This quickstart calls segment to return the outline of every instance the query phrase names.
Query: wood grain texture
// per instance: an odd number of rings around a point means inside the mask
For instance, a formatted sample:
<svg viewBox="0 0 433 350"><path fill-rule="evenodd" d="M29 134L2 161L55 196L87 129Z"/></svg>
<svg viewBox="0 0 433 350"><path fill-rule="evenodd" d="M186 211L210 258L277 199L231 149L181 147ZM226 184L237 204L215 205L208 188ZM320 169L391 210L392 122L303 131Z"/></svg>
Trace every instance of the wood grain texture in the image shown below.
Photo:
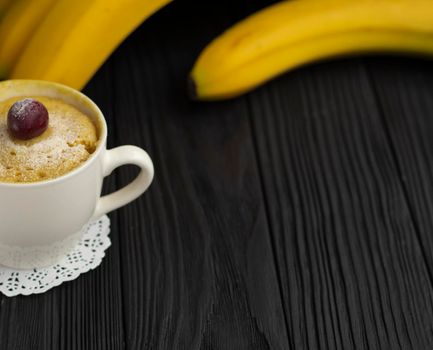
<svg viewBox="0 0 433 350"><path fill-rule="evenodd" d="M127 208L119 211L119 224L123 235L120 239L123 280L126 343L128 348L195 349L287 349L282 307L274 265L255 155L249 125L247 105L241 100L218 105L198 104L190 102L185 92L185 80L200 39L196 33L194 47L190 41L196 30L197 24L179 23L177 38L164 25L176 19L176 7L165 18L154 25L151 31L139 33L125 44L124 54L113 57L112 73L115 90L115 130L118 143L132 142L148 150L155 163L156 173L155 181L149 193ZM125 183L131 179L135 169L120 169L119 174L120 184ZM159 36L143 41L152 32L158 32Z"/></svg>
<svg viewBox="0 0 433 350"><path fill-rule="evenodd" d="M391 58L353 59L315 65L292 72L239 99L215 103L190 102L186 94L185 79L196 57L205 44L235 21L272 1L222 0L198 4L192 1L176 1L145 23L118 49L84 90L103 110L109 125L109 147L133 143L146 149L154 161L157 176L149 191L140 199L110 215L112 224L112 245L99 268L42 295L10 298L0 297L0 349L195 349L199 350L252 349L431 349L433 345L433 252L433 137L433 67L432 62ZM133 166L118 169L106 182L106 192L128 183L138 172Z"/></svg>
<svg viewBox="0 0 433 350"><path fill-rule="evenodd" d="M419 241L419 221L429 213L425 211L418 217L413 216L407 200L406 188L399 169L410 165L396 162L395 149L389 138L389 125L384 122L384 115L393 120L396 115L383 108L363 64L359 61L351 60L344 62L323 64L296 72L250 95L252 120L259 158L264 191L270 219L273 244L278 259L277 263L292 349L430 349L433 344L431 331L432 319L431 309L432 291L429 264L425 257L426 242ZM418 146L408 144L396 151L407 156L418 152ZM416 199L422 184L413 182L414 188L409 190ZM392 125L407 137L416 137L416 132L409 136L407 128ZM398 115L409 123L423 123L407 116ZM413 84L411 93L424 89L421 84ZM395 103L397 96L387 94L388 103ZM377 78L379 85L383 79Z"/></svg>

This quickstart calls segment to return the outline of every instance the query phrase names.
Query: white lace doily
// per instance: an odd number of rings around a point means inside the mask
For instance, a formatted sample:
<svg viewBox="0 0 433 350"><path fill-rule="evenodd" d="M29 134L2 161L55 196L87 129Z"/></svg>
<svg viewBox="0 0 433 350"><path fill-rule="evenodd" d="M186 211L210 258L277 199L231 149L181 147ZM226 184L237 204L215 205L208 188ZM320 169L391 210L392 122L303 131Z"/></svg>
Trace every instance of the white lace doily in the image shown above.
<svg viewBox="0 0 433 350"><path fill-rule="evenodd" d="M7 296L26 295L41 293L61 284L66 281L76 279L79 275L97 267L101 262L105 254L105 250L112 244L108 235L110 231L110 221L107 216L103 216L98 220L87 225L82 231L82 236L75 248L55 265L47 267L28 270L14 269L0 266L0 291Z"/></svg>

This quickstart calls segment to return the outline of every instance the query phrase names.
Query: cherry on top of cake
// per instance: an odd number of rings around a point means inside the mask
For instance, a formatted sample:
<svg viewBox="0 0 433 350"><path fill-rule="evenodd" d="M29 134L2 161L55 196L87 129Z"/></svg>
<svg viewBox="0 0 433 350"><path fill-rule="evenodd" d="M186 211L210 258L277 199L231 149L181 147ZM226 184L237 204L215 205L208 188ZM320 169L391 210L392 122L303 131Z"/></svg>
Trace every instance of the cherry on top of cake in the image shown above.
<svg viewBox="0 0 433 350"><path fill-rule="evenodd" d="M45 106L40 102L31 98L26 98L17 101L12 105L8 112L7 119L7 124L9 132L14 138L22 140L28 140L36 137L42 134L47 129L49 120L49 115Z"/></svg>
<svg viewBox="0 0 433 350"><path fill-rule="evenodd" d="M16 97L0 102L0 182L9 182L20 183L41 181L55 178L63 175L79 166L89 158L96 148L98 141L97 129L89 117L73 106L59 99L35 96L37 97Z"/></svg>

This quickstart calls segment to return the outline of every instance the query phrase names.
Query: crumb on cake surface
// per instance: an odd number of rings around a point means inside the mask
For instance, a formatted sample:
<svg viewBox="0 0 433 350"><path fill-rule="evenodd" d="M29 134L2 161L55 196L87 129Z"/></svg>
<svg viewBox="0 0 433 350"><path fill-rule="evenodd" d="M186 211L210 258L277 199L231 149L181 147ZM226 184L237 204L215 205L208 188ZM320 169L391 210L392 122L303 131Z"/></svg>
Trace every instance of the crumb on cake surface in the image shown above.
<svg viewBox="0 0 433 350"><path fill-rule="evenodd" d="M49 113L49 125L47 130L41 135L30 140L17 140L10 135L7 128L7 114L10 107L17 101L28 96L10 98L0 102L0 182L8 182L21 183L41 181L59 177L78 167L89 158L96 148L98 140L96 128L90 118L74 107L60 100L46 97L31 97L44 104Z"/></svg>

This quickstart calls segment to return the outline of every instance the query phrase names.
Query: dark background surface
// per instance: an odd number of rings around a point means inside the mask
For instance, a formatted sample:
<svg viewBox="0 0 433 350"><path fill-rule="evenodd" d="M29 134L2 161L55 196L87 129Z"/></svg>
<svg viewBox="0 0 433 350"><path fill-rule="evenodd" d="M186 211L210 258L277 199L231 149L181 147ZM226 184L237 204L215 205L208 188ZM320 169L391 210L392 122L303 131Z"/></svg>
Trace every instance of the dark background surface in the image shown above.
<svg viewBox="0 0 433 350"><path fill-rule="evenodd" d="M0 349L406 349L433 349L433 64L429 61L387 57L346 59L313 65L288 73L243 98L217 103L190 102L185 93L185 79L196 57L205 44L238 19L270 2L239 0L235 2L214 1L201 4L183 1L171 4L148 21L126 40L84 90L97 102L107 117L110 129L109 147L133 143L146 149L154 160L157 175L151 189L139 200L111 214L113 245L99 268L41 295L0 299ZM136 168L122 168L107 180L107 191L127 183L136 173Z"/></svg>

